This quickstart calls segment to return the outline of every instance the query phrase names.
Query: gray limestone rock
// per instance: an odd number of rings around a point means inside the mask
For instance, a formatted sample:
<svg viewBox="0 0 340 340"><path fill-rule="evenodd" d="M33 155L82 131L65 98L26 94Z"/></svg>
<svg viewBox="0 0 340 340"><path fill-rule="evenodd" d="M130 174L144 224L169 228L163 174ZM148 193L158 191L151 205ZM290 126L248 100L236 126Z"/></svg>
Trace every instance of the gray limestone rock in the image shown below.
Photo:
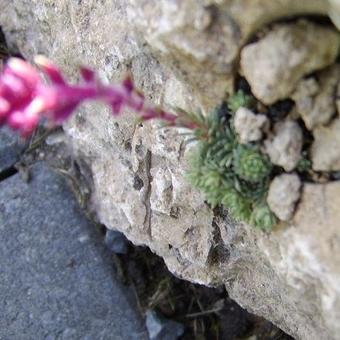
<svg viewBox="0 0 340 340"><path fill-rule="evenodd" d="M340 79L340 65L337 64L317 73L318 82L313 78L304 79L300 81L295 92L293 93L292 97L295 101L297 111L301 116L305 123L306 127L310 130L319 125L326 125L337 111L336 104L336 95L337 89Z"/></svg>
<svg viewBox="0 0 340 340"><path fill-rule="evenodd" d="M282 174L274 178L270 185L267 200L268 204L270 208L279 219L283 221L289 221L292 217L296 208L296 204L300 196L301 182L299 178L296 174Z"/></svg>
<svg viewBox="0 0 340 340"><path fill-rule="evenodd" d="M294 23L278 25L266 35L258 41L248 45L241 51L241 67L244 74L250 85L255 96L266 104L271 104L281 99L288 97L295 88L299 80L305 75L330 65L334 62L339 51L340 43L340 34L335 30L303 20Z"/></svg>
<svg viewBox="0 0 340 340"><path fill-rule="evenodd" d="M101 237L95 226L88 222L81 212L73 195L62 177L43 165L35 165L33 170L31 183L23 182L18 174L0 183L0 237L2 245L0 249L0 298L2 302L0 322L0 339L7 339L123 339L147 339L143 323L132 298L133 293L119 283L110 260L110 254L106 250Z"/></svg>
<svg viewBox="0 0 340 340"><path fill-rule="evenodd" d="M340 140L340 119L338 118L333 121L331 125L326 127L319 127L313 130L314 137L314 141L312 145L311 151L311 155L312 165L313 169L317 171L340 171L340 150L339 146Z"/></svg>
<svg viewBox="0 0 340 340"><path fill-rule="evenodd" d="M6 127L2 127L0 130L0 172L4 171L14 165L19 160L20 156L24 149L26 144L24 140L21 140L17 133L10 130Z"/></svg>
<svg viewBox="0 0 340 340"><path fill-rule="evenodd" d="M261 139L263 135L263 130L269 127L269 120L265 115L261 114L255 114L250 110L241 106L235 113L234 122L235 130L239 137L241 143L247 143L257 141Z"/></svg>
<svg viewBox="0 0 340 340"><path fill-rule="evenodd" d="M288 172L294 169L297 165L301 157L302 144L303 140L302 130L296 122L288 120L283 122L276 123L274 127L274 135L265 141L265 151L269 156L272 163L280 166L284 168Z"/></svg>

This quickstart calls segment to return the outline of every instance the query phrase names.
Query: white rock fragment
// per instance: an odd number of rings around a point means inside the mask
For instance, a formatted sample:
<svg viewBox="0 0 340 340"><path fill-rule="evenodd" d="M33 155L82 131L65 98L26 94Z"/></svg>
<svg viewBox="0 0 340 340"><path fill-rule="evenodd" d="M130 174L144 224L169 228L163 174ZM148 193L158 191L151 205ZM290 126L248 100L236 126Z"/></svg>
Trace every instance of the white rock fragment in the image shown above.
<svg viewBox="0 0 340 340"><path fill-rule="evenodd" d="M296 104L296 110L300 115L304 121L306 126L311 131L315 126L327 124L336 111L336 102L335 95L340 78L340 65L336 64L317 74L318 82L313 78L301 80L295 92L293 93L292 98Z"/></svg>
<svg viewBox="0 0 340 340"><path fill-rule="evenodd" d="M294 121L286 121L275 124L274 129L274 135L269 139L264 142L265 148L265 152L269 155L270 159L273 164L278 165L282 167L287 171L292 171L300 160L303 140L303 136L302 131L298 124Z"/></svg>
<svg viewBox="0 0 340 340"><path fill-rule="evenodd" d="M59 130L54 132L53 132L47 136L46 141L45 141L47 145L51 146L59 144L67 141L67 138L64 132Z"/></svg>
<svg viewBox="0 0 340 340"><path fill-rule="evenodd" d="M235 129L239 137L240 143L244 144L250 142L257 141L261 139L263 135L263 131L269 124L269 120L265 115L261 114L255 114L250 110L244 107L240 107L235 114L234 123Z"/></svg>
<svg viewBox="0 0 340 340"><path fill-rule="evenodd" d="M269 207L278 218L283 221L289 221L293 216L294 212L296 203L299 199L300 195L301 182L297 174L283 174L274 178L270 185L267 200Z"/></svg>
<svg viewBox="0 0 340 340"><path fill-rule="evenodd" d="M340 171L340 120L338 117L330 126L324 127L318 127L313 131L314 135L314 141L311 150L312 166L315 171Z"/></svg>
<svg viewBox="0 0 340 340"><path fill-rule="evenodd" d="M271 104L281 99L287 98L295 88L299 80L305 75L330 65L334 62L338 54L340 43L340 36L338 32L332 29L303 20L301 20L296 23L284 24L277 25L265 37L254 43L248 45L244 47L241 53L241 65L242 71L249 83L255 96L266 104Z"/></svg>

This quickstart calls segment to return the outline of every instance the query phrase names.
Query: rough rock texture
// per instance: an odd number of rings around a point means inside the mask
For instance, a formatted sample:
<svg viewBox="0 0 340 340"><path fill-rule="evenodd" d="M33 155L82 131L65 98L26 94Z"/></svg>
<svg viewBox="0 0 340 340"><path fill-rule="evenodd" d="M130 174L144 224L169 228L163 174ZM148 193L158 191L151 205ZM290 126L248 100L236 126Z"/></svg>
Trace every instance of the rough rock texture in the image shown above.
<svg viewBox="0 0 340 340"><path fill-rule="evenodd" d="M324 204L332 204L330 200L322 201L323 211L322 219L311 219L308 228L300 227L301 220L296 220L295 227L276 231L268 235L232 221L227 217L214 217L201 196L187 184L184 177L187 149L183 138L174 131L161 129L154 123L136 124L134 118L128 114L115 122L105 107L86 104L65 128L77 153L91 167L93 179L93 204L102 223L124 232L133 243L146 244L163 258L172 272L181 277L204 284L225 284L231 296L246 308L269 319L298 339L339 339L340 325L335 317L340 309L339 294L339 256L340 240L335 236L338 229L338 210L328 210ZM1 0L0 22L11 46L17 45L25 56L31 59L36 53L43 53L57 62L75 80L78 76L76 67L79 62L94 66L100 70L105 80L120 80L127 70L131 71L137 84L150 100L167 108L177 105L185 109L214 107L224 95L231 90L239 49L256 29L274 20L299 14L325 14L328 7L325 0L255 0L162 0L109 0L57 1ZM318 197L306 195L300 209L308 216L311 204L321 207ZM340 186L336 183L331 186L334 198L340 195ZM334 252L330 255L323 251L330 243Z"/></svg>
<svg viewBox="0 0 340 340"><path fill-rule="evenodd" d="M255 114L250 110L241 106L235 113L234 123L235 129L239 137L241 143L246 143L260 140L262 137L264 128L269 127L269 120L265 115L261 114Z"/></svg>
<svg viewBox="0 0 340 340"><path fill-rule="evenodd" d="M291 98L295 100L297 112L301 115L307 128L311 130L318 125L326 125L336 112L336 97L337 89L340 79L340 65L337 64L317 74L318 82L313 78L304 79L299 83L295 92Z"/></svg>
<svg viewBox="0 0 340 340"><path fill-rule="evenodd" d="M312 145L311 153L312 165L313 169L317 171L340 171L340 150L339 146L340 140L340 119L338 118L333 121L331 125L327 127L319 127L314 130L314 137L315 139Z"/></svg>
<svg viewBox="0 0 340 340"><path fill-rule="evenodd" d="M280 166L284 168L288 172L294 169L301 158L301 154L303 137L301 129L298 124L294 121L287 120L287 121L276 123L274 127L274 135L265 141L265 151L269 156L272 163Z"/></svg>
<svg viewBox="0 0 340 340"><path fill-rule="evenodd" d="M335 25L336 25L339 30L340 28L340 1L338 0L329 0L330 7L329 9L329 13L330 17Z"/></svg>
<svg viewBox="0 0 340 340"><path fill-rule="evenodd" d="M278 100L286 98L294 89L301 78L305 75L329 65L333 63L339 51L340 41L340 36L337 31L303 20L293 23L276 25L265 37L254 43L245 46L241 53L241 67L245 77L251 85L252 91L258 99L262 101L266 104L272 104Z"/></svg>
<svg viewBox="0 0 340 340"><path fill-rule="evenodd" d="M316 285L318 285L317 281L324 280L322 287L323 293L320 297L321 308L327 313L328 317L325 321L325 325L329 327L335 320L339 320L340 316L340 311L339 304L340 300L339 271L340 259L337 252L339 235L339 226L340 212L339 208L340 200L340 182L335 182L324 185L305 184L302 192L302 196L298 211L294 218L293 225L298 227L298 231L293 242L287 249L288 253L282 255L287 255L290 262L293 285L303 285L303 276L308 273L313 279ZM306 265L301 273L299 269L293 261L301 256L303 258L302 262ZM289 230L286 235L292 234L294 230ZM295 248L294 243L299 245ZM340 335L337 333L336 338ZM329 261L332 257L333 261ZM289 256L289 251L292 251Z"/></svg>
<svg viewBox="0 0 340 340"><path fill-rule="evenodd" d="M270 208L280 220L285 221L289 221L292 217L295 210L296 203L299 199L300 195L301 182L298 175L294 174L284 174L275 177L271 183L269 189L267 200L268 204Z"/></svg>
<svg viewBox="0 0 340 340"><path fill-rule="evenodd" d="M32 170L32 181L25 183L18 174L0 183L0 236L2 244L0 250L1 265L0 270L0 298L1 302L0 339L110 339L125 340L135 340L148 339L136 301L133 301L133 292L120 284L113 267L110 252L106 251L101 235L94 225L90 223L79 210L78 205L64 178L41 164L37 164Z"/></svg>
<svg viewBox="0 0 340 340"><path fill-rule="evenodd" d="M22 140L20 138L17 134L5 127L0 130L0 172L8 169L14 165L19 159L20 155L23 151L26 143Z"/></svg>

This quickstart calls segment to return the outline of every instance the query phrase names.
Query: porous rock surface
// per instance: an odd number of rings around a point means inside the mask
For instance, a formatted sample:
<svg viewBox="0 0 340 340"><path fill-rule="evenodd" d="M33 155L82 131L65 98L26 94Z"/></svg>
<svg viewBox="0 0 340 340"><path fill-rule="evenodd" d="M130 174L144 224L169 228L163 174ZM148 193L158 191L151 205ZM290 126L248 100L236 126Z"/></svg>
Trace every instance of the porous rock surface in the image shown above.
<svg viewBox="0 0 340 340"><path fill-rule="evenodd" d="M235 114L234 122L235 130L239 137L241 143L247 143L260 140L262 138L264 129L269 127L269 120L265 115L261 114L255 114L250 110L244 107L240 107Z"/></svg>
<svg viewBox="0 0 340 340"><path fill-rule="evenodd" d="M77 154L91 169L93 181L92 203L101 222L110 228L115 228L125 233L134 243L147 245L164 259L169 269L177 275L189 280L209 285L225 284L231 296L247 309L267 318L298 339L339 339L340 283L340 241L338 237L340 184L336 182L323 186L305 186L293 226L267 234L231 220L228 216L213 216L213 212L205 205L203 197L189 186L184 175L187 165L185 157L188 150L182 137L172 130L160 129L156 123L137 124L133 116L128 113L118 120L113 120L107 108L95 105L85 105L65 127ZM136 82L150 100L165 107L179 106L185 109L213 108L227 92L231 92L235 68L241 47L255 30L277 19L302 14L325 14L329 6L325 0L256 0L151 0L57 1L1 0L0 22L12 47L16 45L29 60L37 53L43 53L59 64L72 79L77 79L77 64L82 63L97 67L104 79L117 81L123 78L126 71L131 71ZM320 214L314 217L314 204Z"/></svg>
<svg viewBox="0 0 340 340"><path fill-rule="evenodd" d="M288 221L292 218L295 208L296 203L300 196L300 192L301 182L299 176L295 174L282 174L274 178L270 185L268 193L267 201L270 208L279 219L283 221Z"/></svg>
<svg viewBox="0 0 340 340"><path fill-rule="evenodd" d="M286 121L275 123L274 130L274 134L269 138L265 141L265 151L269 156L272 163L280 166L284 168L288 172L293 170L297 165L301 157L301 154L303 138L302 131L297 122L289 120Z"/></svg>
<svg viewBox="0 0 340 340"><path fill-rule="evenodd" d="M314 140L311 151L312 165L313 169L317 171L340 171L340 150L339 146L340 140L340 119L338 118L333 121L331 125L326 127L319 127L314 130Z"/></svg>
<svg viewBox="0 0 340 340"><path fill-rule="evenodd" d="M250 84L253 92L257 98L267 104L272 104L278 100L286 98L294 89L298 81L305 75L327 66L334 62L339 51L340 41L340 36L334 29L330 29L304 20L300 20L295 23L280 24L276 26L263 38L258 41L248 45L241 51L241 67L244 75Z"/></svg>
<svg viewBox="0 0 340 340"><path fill-rule="evenodd" d="M311 131L315 126L326 125L331 119L337 111L335 98L337 91L337 87L340 82L340 64L336 64L318 73L317 74L318 81L314 78L303 79L299 83L295 92L292 96L296 104L296 110L301 116L307 128Z"/></svg>

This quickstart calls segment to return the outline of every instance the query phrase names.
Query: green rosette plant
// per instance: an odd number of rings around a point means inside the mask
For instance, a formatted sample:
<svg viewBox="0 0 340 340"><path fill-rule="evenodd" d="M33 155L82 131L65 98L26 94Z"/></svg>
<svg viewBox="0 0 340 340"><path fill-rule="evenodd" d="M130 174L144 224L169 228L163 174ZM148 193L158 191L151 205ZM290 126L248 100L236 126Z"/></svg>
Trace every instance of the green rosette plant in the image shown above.
<svg viewBox="0 0 340 340"><path fill-rule="evenodd" d="M273 167L267 156L263 154L255 144L240 145L233 127L233 112L229 111L229 116L220 116L220 110L216 110L213 114L204 119L200 118L204 129L200 128L199 132L194 135L197 143L197 147L192 154L190 160L191 168L188 175L191 184L204 193L207 201L213 207L224 205L235 219L246 222L269 231L277 222L275 215L271 212L266 202L268 189ZM232 98L232 108L237 108L241 105L248 105L252 101L245 95L238 93L236 98Z"/></svg>
<svg viewBox="0 0 340 340"><path fill-rule="evenodd" d="M238 145L234 150L233 165L234 170L237 175L241 178L245 180L250 182L257 183L262 181L266 179L270 174L272 170L272 165L269 160L267 156L262 153L255 148L251 146Z"/></svg>

